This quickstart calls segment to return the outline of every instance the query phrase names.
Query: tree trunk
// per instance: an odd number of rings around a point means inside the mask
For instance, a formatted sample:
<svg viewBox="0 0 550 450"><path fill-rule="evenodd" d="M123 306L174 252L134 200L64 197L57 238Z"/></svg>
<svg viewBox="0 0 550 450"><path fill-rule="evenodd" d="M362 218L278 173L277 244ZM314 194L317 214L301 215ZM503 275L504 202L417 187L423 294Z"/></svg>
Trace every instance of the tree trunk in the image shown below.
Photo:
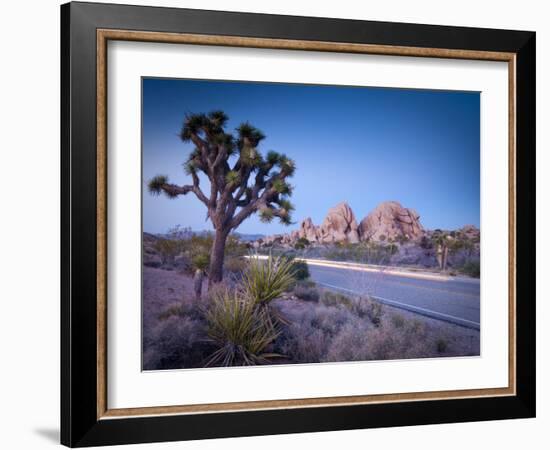
<svg viewBox="0 0 550 450"><path fill-rule="evenodd" d="M210 265L208 274L209 286L215 283L221 282L223 277L223 269L225 249L226 242L228 234L228 230L216 230L214 240L211 251L210 260Z"/></svg>
<svg viewBox="0 0 550 450"><path fill-rule="evenodd" d="M441 244L437 244L436 252L436 256L438 263L440 269L443 269L443 247Z"/></svg>
<svg viewBox="0 0 550 450"><path fill-rule="evenodd" d="M195 270L194 281L194 288L195 296L197 300L201 300L200 299L202 295L202 287L204 276L204 271L200 269Z"/></svg>

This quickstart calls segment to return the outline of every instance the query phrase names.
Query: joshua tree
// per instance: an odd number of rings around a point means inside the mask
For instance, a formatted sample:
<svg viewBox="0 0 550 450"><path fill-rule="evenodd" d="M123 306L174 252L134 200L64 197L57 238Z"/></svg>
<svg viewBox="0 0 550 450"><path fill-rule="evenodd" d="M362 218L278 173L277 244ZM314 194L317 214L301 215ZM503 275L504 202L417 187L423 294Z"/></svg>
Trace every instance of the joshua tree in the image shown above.
<svg viewBox="0 0 550 450"><path fill-rule="evenodd" d="M227 238L231 231L236 229L242 222L253 214L258 212L263 222L270 222L276 217L285 225L292 224L291 213L294 208L288 199L292 193L292 188L286 180L294 174L295 162L284 155L270 150L264 158L258 150L258 145L265 137L262 132L248 123L241 124L236 130L235 136L225 130L228 118L224 111L214 111L207 114L190 114L185 117L180 137L183 142L191 142L195 147L184 164L185 172L192 178L192 184L182 186L170 183L166 176L160 174L149 181L149 192L157 195L163 193L172 199L192 192L207 208L207 217L211 222L215 231L208 272L209 284L222 281L225 247ZM209 179L209 196L200 186L200 173Z"/></svg>
<svg viewBox="0 0 550 450"><path fill-rule="evenodd" d="M449 246L449 236L444 232L438 229L433 232L432 239L436 246L436 255L440 269L445 271L447 267L447 263Z"/></svg>

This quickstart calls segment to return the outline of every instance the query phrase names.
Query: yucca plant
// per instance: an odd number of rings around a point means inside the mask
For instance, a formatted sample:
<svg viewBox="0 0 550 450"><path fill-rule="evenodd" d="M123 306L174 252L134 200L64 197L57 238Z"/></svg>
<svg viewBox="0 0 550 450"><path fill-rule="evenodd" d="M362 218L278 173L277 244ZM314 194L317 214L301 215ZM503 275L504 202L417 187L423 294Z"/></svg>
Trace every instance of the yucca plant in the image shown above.
<svg viewBox="0 0 550 450"><path fill-rule="evenodd" d="M288 321L275 309L271 307L270 303L277 298L283 295L296 281L296 271L293 260L283 257L275 257L271 256L266 260L261 260L252 256L250 260L249 268L244 275L243 282L243 286L246 296L260 309L265 311L274 323L288 324Z"/></svg>
<svg viewBox="0 0 550 450"><path fill-rule="evenodd" d="M282 356L277 354L267 352L268 347L280 334L276 327L270 319L266 312L255 307L254 303L240 293L236 292L222 291L215 295L209 308L205 313L208 329L209 340L219 348L205 361L205 366L211 366L215 365L228 366L256 365L267 363L272 358Z"/></svg>
<svg viewBox="0 0 550 450"><path fill-rule="evenodd" d="M265 305L279 297L291 287L296 280L295 275L294 261L284 257L277 257L269 256L267 260L261 260L253 256L250 259L249 267L244 277L244 288L247 295L256 305Z"/></svg>

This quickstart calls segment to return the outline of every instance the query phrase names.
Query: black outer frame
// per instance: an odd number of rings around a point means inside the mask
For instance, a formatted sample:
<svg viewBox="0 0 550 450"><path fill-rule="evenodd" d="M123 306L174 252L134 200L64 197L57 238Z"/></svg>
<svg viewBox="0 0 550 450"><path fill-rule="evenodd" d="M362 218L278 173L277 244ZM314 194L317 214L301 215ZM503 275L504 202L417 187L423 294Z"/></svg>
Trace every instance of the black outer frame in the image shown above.
<svg viewBox="0 0 550 450"><path fill-rule="evenodd" d="M320 431L535 417L535 90L535 33L531 32L271 15L76 2L61 6L61 349L61 443L72 447ZM241 412L105 419L97 420L97 318L96 152L96 32L98 28L306 40L505 52L516 53L516 121L517 263L516 308L517 326L517 396L457 399Z"/></svg>

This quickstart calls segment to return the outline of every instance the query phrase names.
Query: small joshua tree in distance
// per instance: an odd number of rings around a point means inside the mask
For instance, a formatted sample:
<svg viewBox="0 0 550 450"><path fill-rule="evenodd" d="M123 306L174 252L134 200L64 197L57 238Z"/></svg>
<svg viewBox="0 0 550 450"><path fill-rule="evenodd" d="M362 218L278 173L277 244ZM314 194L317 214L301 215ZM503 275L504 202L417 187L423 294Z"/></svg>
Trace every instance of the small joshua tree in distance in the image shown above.
<svg viewBox="0 0 550 450"><path fill-rule="evenodd" d="M226 132L228 117L223 111L214 111L207 114L190 114L185 117L180 137L183 142L191 142L195 147L184 164L185 171L191 178L192 184L180 186L169 182L168 177L160 174L149 181L148 186L150 193L157 195L163 193L170 198L175 198L192 193L206 206L207 217L211 222L215 231L210 257L210 263L208 272L209 284L220 282L223 276L223 266L226 242L229 234L251 215L258 213L262 222L270 222L277 217L285 226L292 223L291 214L294 208L289 199L292 193L292 188L287 180L295 172L295 162L285 155L270 150L264 158L259 151L258 146L265 137L262 132L247 122L240 125L236 130L235 135ZM208 194L201 188L199 174L206 175L210 184Z"/></svg>

